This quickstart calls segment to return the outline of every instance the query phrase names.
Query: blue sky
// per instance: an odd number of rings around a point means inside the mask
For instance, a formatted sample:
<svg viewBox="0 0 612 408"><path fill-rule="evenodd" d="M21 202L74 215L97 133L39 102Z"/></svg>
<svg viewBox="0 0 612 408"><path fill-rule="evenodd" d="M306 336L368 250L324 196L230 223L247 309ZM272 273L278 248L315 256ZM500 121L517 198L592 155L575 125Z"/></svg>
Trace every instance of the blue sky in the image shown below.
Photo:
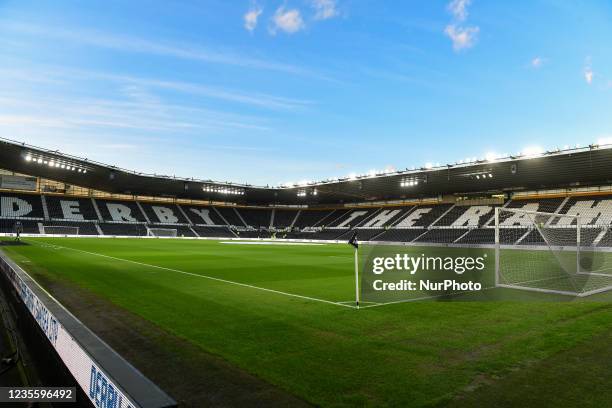
<svg viewBox="0 0 612 408"><path fill-rule="evenodd" d="M483 157L489 152L514 153L533 146L553 148L612 139L612 2L543 0L502 2L478 0L428 1L337 0L134 1L0 1L0 135L140 171L264 185L291 181L316 180L390 168L401 169L432 163L451 163L470 157Z"/></svg>

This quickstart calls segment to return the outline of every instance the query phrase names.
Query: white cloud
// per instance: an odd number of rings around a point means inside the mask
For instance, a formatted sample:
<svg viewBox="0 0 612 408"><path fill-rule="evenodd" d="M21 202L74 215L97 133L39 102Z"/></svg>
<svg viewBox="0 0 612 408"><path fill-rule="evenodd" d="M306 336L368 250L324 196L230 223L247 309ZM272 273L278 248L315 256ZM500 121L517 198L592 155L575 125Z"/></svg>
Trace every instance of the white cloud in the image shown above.
<svg viewBox="0 0 612 408"><path fill-rule="evenodd" d="M447 8L451 13L454 17L456 21L465 21L468 15L467 7L471 4L471 0L453 0L448 4Z"/></svg>
<svg viewBox="0 0 612 408"><path fill-rule="evenodd" d="M317 20L324 20L336 17L339 13L337 9L337 5L336 0L313 0L312 5L315 10L315 17L313 17Z"/></svg>
<svg viewBox="0 0 612 408"><path fill-rule="evenodd" d="M292 34L297 32L305 28L305 25L299 10L295 9L286 10L284 6L280 6L276 11L273 17L272 21L273 25L270 30L270 34L276 34L277 30L281 30L287 33Z"/></svg>
<svg viewBox="0 0 612 408"><path fill-rule="evenodd" d="M454 51L460 51L471 47L475 44L479 31L479 27L474 26L470 27L462 27L453 24L446 26L445 33L452 41Z"/></svg>
<svg viewBox="0 0 612 408"><path fill-rule="evenodd" d="M447 5L447 9L453 16L453 21L445 27L444 33L452 40L453 48L457 52L471 47L475 44L480 28L477 26L465 26L461 24L465 22L468 16L468 7L471 3L471 0L453 0Z"/></svg>
<svg viewBox="0 0 612 408"><path fill-rule="evenodd" d="M546 61L546 59L542 57L538 56L534 58L533 58L530 63L531 67L535 69L538 69L542 67Z"/></svg>
<svg viewBox="0 0 612 408"><path fill-rule="evenodd" d="M258 7L257 7L250 9L244 16L244 28L250 32L253 32L257 25L259 16L260 16L263 10Z"/></svg>
<svg viewBox="0 0 612 408"><path fill-rule="evenodd" d="M591 57L587 57L583 73L586 83L590 85L593 81L594 75L591 64Z"/></svg>

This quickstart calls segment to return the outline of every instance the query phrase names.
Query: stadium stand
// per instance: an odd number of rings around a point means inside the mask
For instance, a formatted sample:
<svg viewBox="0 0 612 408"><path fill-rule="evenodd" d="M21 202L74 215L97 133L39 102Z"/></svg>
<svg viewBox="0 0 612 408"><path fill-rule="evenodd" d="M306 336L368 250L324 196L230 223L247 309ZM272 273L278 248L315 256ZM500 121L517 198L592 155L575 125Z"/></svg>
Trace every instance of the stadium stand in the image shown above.
<svg viewBox="0 0 612 408"><path fill-rule="evenodd" d="M477 205L463 206L455 205L437 221L435 222L435 226L448 226L456 228L459 227L481 227L490 220L494 216L495 206L491 205Z"/></svg>
<svg viewBox="0 0 612 408"><path fill-rule="evenodd" d="M282 229L287 228L292 226L293 222L296 218L296 215L298 215L298 211L294 210L289 210L275 209L273 219L273 227L278 229Z"/></svg>
<svg viewBox="0 0 612 408"><path fill-rule="evenodd" d="M495 244L495 228L479 228L477 229L473 229L456 241L455 243L462 244L480 245L487 244Z"/></svg>
<svg viewBox="0 0 612 408"><path fill-rule="evenodd" d="M449 210L453 206L450 204L441 204L437 205L418 206L411 211L407 212L406 215L397 222L393 227L410 228L424 228L429 226Z"/></svg>
<svg viewBox="0 0 612 408"><path fill-rule="evenodd" d="M210 225L227 226L227 224L219 215L216 210L212 207L189 206L181 205L180 208L187 217L190 223L194 225Z"/></svg>
<svg viewBox="0 0 612 408"><path fill-rule="evenodd" d="M385 231L374 239L377 241L398 242L411 242L420 236L426 233L428 231L422 228L414 229L389 229Z"/></svg>
<svg viewBox="0 0 612 408"><path fill-rule="evenodd" d="M55 220L68 220L81 221L85 220L94 221L99 221L98 217L93 206L92 200L88 198L70 197L50 195L46 195L45 199L50 219Z"/></svg>
<svg viewBox="0 0 612 408"><path fill-rule="evenodd" d="M511 209L520 209L529 211L546 212L552 213L556 212L560 205L563 203L564 199L563 197L557 197L555 198L527 199L511 200L506 206L506 208Z"/></svg>
<svg viewBox="0 0 612 408"><path fill-rule="evenodd" d="M23 233L32 234L40 234L40 227L42 223L34 221L24 220L19 220L13 219L9 220L3 219L0 222L0 233L5 233L10 234L14 232L14 227L16 222L19 221L22 223Z"/></svg>
<svg viewBox="0 0 612 408"><path fill-rule="evenodd" d="M426 233L418 237L414 242L437 243L453 243L461 237L468 233L470 229L466 229L460 228L461 229L451 228L446 228L442 229L431 229Z"/></svg>
<svg viewBox="0 0 612 408"><path fill-rule="evenodd" d="M377 236L381 235L386 230L382 228L359 228L355 230L357 233L357 239L362 241L366 241L375 240ZM350 239L353 233L353 230L351 230L336 238L339 240Z"/></svg>
<svg viewBox="0 0 612 408"><path fill-rule="evenodd" d="M123 201L52 194L41 195L6 192L0 192L0 233L12 233L16 220L22 221L23 233L32 234L48 233L62 235L76 233L82 235L146 236L151 228L166 229L171 236L175 230L178 237L261 238L279 238L347 241L356 230L359 241L412 242L475 245L492 245L495 239L494 216L496 205L479 205L437 204L347 209L318 209L219 207L150 202ZM503 208L574 215L580 216L586 226L581 232L582 246L612 247L612 196L596 195L594 196L513 199L506 202ZM523 214L504 212L500 219L500 239L502 243L525 245L547 245L540 235L533 229L533 220ZM553 218L542 227L558 228L559 242L564 243L562 223L575 223L571 217ZM567 228L568 242L574 240L575 229Z"/></svg>
<svg viewBox="0 0 612 408"><path fill-rule="evenodd" d="M582 220L582 224L591 225L597 224L600 225L610 225L612 222L612 200L610 197L595 196L591 197L573 197L569 198L563 207L559 211L560 214L579 215Z"/></svg>
<svg viewBox="0 0 612 408"><path fill-rule="evenodd" d="M346 211L329 223L324 226L327 228L331 227L340 228L349 228L358 226L362 222L368 219L367 218L372 216L378 209L356 209Z"/></svg>
<svg viewBox="0 0 612 408"><path fill-rule="evenodd" d="M256 209L238 208L237 211L245 222L247 226L255 228L269 228L271 221L272 211L264 209Z"/></svg>
<svg viewBox="0 0 612 408"><path fill-rule="evenodd" d="M39 195L8 193L0 192L0 217L8 219L15 218L45 219L41 196Z"/></svg>
<svg viewBox="0 0 612 408"><path fill-rule="evenodd" d="M216 207L220 215L226 220L229 225L245 227L245 223L241 220L240 216L234 207Z"/></svg>
<svg viewBox="0 0 612 408"><path fill-rule="evenodd" d="M123 223L133 223L138 222L145 223L147 220L136 201L113 201L96 199L97 205L104 221Z"/></svg>
<svg viewBox="0 0 612 408"><path fill-rule="evenodd" d="M189 220L187 220L178 207L174 205L163 203L151 203L141 202L141 207L147 216L149 223L154 224L189 224Z"/></svg>
<svg viewBox="0 0 612 408"><path fill-rule="evenodd" d="M98 229L96 227L96 222L63 221L52 220L44 222L44 229L45 233L51 234L68 235L75 235L75 231L78 231L78 235L91 235L95 236L99 235Z"/></svg>
<svg viewBox="0 0 612 408"><path fill-rule="evenodd" d="M334 210L301 210L297 219L294 225L294 227L301 229L307 227L315 227L322 223L324 224L325 220L330 219L332 215L337 212Z"/></svg>
<svg viewBox="0 0 612 408"><path fill-rule="evenodd" d="M100 227L104 235L117 236L147 236L147 228L145 224L137 224L115 223L101 223Z"/></svg>
<svg viewBox="0 0 612 408"><path fill-rule="evenodd" d="M191 227L200 237L235 237L236 235L230 231L230 230L227 226L225 227L220 226L216 227L210 226L196 226Z"/></svg>

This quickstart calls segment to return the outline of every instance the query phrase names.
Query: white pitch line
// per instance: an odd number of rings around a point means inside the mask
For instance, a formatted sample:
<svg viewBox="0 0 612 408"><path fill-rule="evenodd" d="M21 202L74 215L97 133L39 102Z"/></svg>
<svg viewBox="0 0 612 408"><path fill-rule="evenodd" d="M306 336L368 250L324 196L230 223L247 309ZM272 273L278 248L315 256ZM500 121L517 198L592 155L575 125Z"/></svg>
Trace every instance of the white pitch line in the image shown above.
<svg viewBox="0 0 612 408"><path fill-rule="evenodd" d="M57 248L66 249L91 255L139 265L159 269L195 277L203 278L224 283L250 288L297 298L325 303L349 308L356 309L356 306L347 305L342 303L306 296L294 294L247 284L199 274L183 271L176 269L159 266L140 262L97 253L73 248L54 245Z"/></svg>
<svg viewBox="0 0 612 408"><path fill-rule="evenodd" d="M405 299L396 301L381 303L377 303L370 305L362 306L361 309L383 306L402 303L412 302L433 299L448 296L447 293L443 295L439 295L427 296L409 299ZM457 292L451 295L459 295L464 294L475 293L470 291L463 291L461 292ZM481 289L481 291L495 289L494 285L493 287L485 287Z"/></svg>

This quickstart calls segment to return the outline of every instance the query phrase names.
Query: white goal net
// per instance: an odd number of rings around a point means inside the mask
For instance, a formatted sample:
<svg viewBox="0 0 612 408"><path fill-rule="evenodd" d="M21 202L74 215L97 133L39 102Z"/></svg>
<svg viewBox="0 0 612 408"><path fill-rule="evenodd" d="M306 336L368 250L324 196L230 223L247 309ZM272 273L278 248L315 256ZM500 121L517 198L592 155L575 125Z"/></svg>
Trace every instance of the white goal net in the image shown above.
<svg viewBox="0 0 612 408"><path fill-rule="evenodd" d="M534 212L515 209L500 208L496 210L495 221L496 263L496 286L583 297L612 289L612 262L606 262L609 254L595 247L601 233L605 234L604 229L595 224L584 224L579 216L562 214Z"/></svg>
<svg viewBox="0 0 612 408"><path fill-rule="evenodd" d="M42 225L42 233L49 235L79 235L79 227L73 226L46 226Z"/></svg>
<svg viewBox="0 0 612 408"><path fill-rule="evenodd" d="M177 229L165 228L147 228L147 234L148 236L157 237L177 237L178 235Z"/></svg>

